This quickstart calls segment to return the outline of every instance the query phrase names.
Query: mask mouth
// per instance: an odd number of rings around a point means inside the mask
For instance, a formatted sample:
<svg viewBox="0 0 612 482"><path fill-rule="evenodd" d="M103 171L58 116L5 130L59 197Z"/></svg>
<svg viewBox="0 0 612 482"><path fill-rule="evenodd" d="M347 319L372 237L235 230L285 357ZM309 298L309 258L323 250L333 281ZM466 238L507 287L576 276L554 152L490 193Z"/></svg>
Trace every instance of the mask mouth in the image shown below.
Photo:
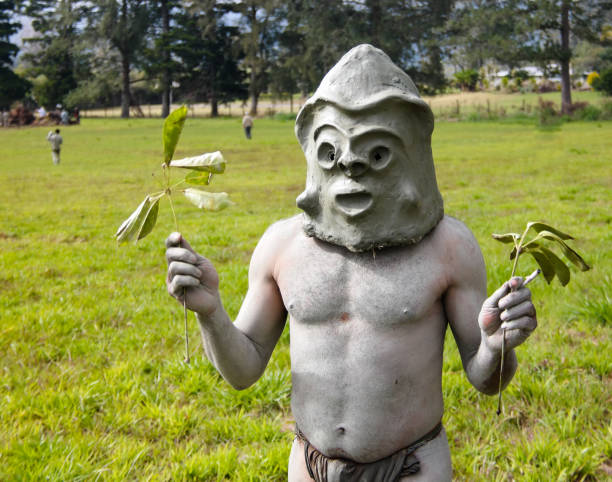
<svg viewBox="0 0 612 482"><path fill-rule="evenodd" d="M349 218L353 218L361 215L367 212L371 207L373 203L373 196L357 183L345 183L336 190L335 188L334 199L336 209Z"/></svg>

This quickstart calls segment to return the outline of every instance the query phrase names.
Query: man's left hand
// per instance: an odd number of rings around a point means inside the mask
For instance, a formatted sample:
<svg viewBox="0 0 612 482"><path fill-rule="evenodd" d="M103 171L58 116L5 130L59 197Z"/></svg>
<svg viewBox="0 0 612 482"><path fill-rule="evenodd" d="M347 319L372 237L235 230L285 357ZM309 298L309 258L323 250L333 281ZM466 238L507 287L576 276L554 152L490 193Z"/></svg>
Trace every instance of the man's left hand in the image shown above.
<svg viewBox="0 0 612 482"><path fill-rule="evenodd" d="M505 349L509 350L523 343L531 334L537 326L536 310L531 300L531 291L523 285L525 281L520 277L514 277L505 283L484 302L478 318L479 325L481 329L483 340L490 349L495 352L501 352L503 332L505 329Z"/></svg>

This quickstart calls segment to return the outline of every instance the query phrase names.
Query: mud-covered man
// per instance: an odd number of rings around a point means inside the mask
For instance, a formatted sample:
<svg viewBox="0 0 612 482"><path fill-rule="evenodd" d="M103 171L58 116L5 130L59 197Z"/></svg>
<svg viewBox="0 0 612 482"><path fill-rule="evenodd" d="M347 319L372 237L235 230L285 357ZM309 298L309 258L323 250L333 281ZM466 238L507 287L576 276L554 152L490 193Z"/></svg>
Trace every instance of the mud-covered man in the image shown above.
<svg viewBox="0 0 612 482"><path fill-rule="evenodd" d="M465 224L443 214L443 203L437 186L431 151L433 115L408 76L381 51L363 44L348 52L328 74L297 116L296 133L307 159L307 184L297 203L304 213L271 225L257 245L250 264L248 292L234 324L223 308L218 289L219 278L212 265L175 232L167 239L168 291L180 300L184 289L188 308L195 311L201 327L207 357L234 388L243 389L254 383L262 374L289 316L292 383L292 411L297 425L289 463L289 481L445 481L451 479L451 462L446 434L440 423L443 412L441 380L445 331L450 325L469 381L481 392L492 394L498 391L503 326L507 353L503 370L503 387L512 379L517 363L512 349L526 340L537 325L530 293L519 278L512 278L486 299L486 272L479 246Z"/></svg>

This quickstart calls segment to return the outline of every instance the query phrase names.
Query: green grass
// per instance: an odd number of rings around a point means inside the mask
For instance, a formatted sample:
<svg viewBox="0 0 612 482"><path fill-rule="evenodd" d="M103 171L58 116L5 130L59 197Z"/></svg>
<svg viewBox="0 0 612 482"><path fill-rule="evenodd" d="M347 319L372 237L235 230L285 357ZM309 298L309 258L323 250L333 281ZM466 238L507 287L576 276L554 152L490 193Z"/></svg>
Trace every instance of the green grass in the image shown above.
<svg viewBox="0 0 612 482"><path fill-rule="evenodd" d="M61 166L53 166L44 128L0 130L0 354L0 480L119 480L124 479L285 481L291 434L288 334L286 330L263 378L242 393L230 388L203 357L196 321L191 317L192 365L183 365L182 310L165 292L164 236L174 228L168 204L161 205L157 230L138 244L117 248L112 234L148 192L158 188L161 157L161 120L85 120L81 126L65 128ZM574 245L594 268L586 273L575 273L569 287L548 286L540 279L532 285L540 326L529 342L518 350L520 369L504 395L505 413L495 416L496 399L479 394L467 381L451 336L446 344L443 380L446 409L445 420L457 480L604 480L612 472L612 428L610 421L612 366L611 320L612 218L612 122L570 123L546 132L528 123L437 123L432 144L438 177L447 213L463 220L479 239L488 267L489 291L508 277L511 267L505 247L490 238L491 232L520 231L528 220L544 220L577 236ZM211 258L219 270L226 309L235 317L246 289L246 276L251 252L267 225L297 212L295 198L303 188L306 168L290 121L257 120L252 141L244 140L239 119L188 119L176 157L221 149L229 162L226 174L215 178L210 190L228 191L237 205L221 213L203 214L182 199L177 200L180 229L196 248ZM519 273L533 271L533 261L520 259Z"/></svg>

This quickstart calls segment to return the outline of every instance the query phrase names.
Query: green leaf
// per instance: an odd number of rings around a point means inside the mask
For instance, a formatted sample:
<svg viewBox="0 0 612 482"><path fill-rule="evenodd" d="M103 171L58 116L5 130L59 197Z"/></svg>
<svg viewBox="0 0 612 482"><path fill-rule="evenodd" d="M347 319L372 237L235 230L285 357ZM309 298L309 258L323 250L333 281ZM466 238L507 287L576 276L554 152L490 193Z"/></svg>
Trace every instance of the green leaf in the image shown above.
<svg viewBox="0 0 612 482"><path fill-rule="evenodd" d="M542 231L548 231L555 234L560 238L564 240L574 239L572 236L557 229L549 225L539 222L529 222L527 225L527 229L533 229L538 233Z"/></svg>
<svg viewBox="0 0 612 482"><path fill-rule="evenodd" d="M491 235L495 239L503 243L515 243L519 238L520 240L520 235L516 233L496 234L495 233Z"/></svg>
<svg viewBox="0 0 612 482"><path fill-rule="evenodd" d="M187 174L184 179L186 183L194 185L208 185L211 181L213 174L211 173L198 171L194 171Z"/></svg>
<svg viewBox="0 0 612 482"><path fill-rule="evenodd" d="M167 166L170 163L183 128L187 114L187 107L183 105L172 112L165 120L163 128L163 133L164 161Z"/></svg>
<svg viewBox="0 0 612 482"><path fill-rule="evenodd" d="M534 239L534 241L540 239L545 239L553 241L557 243L561 248L565 256L578 268L582 271L586 271L590 269L590 267L582 258L576 251L571 248L555 233L545 230L541 230L538 234Z"/></svg>
<svg viewBox="0 0 612 482"><path fill-rule="evenodd" d="M234 204L229 200L229 196L225 192L217 193L212 193L193 188L187 188L183 191L187 199L200 208L209 211L218 211Z"/></svg>
<svg viewBox="0 0 612 482"><path fill-rule="evenodd" d="M551 263L560 282L563 287L568 284L570 280L570 272L568 268L562 260L558 257L551 251L544 247L540 247L540 251L545 254L545 255Z"/></svg>
<svg viewBox="0 0 612 482"><path fill-rule="evenodd" d="M543 275L549 285L555 277L555 271L554 267L551 262L548 258L545 253L537 250L529 251L529 253L534 258L541 270Z"/></svg>
<svg viewBox="0 0 612 482"><path fill-rule="evenodd" d="M178 160L172 160L168 166L173 167L183 168L217 174L222 174L225 170L226 162L219 150L211 153L206 153L199 156L186 158Z"/></svg>
<svg viewBox="0 0 612 482"><path fill-rule="evenodd" d="M159 199L165 194L163 193L152 195L148 195L132 214L121 225L116 232L115 237L119 243L123 243L131 241L137 241L150 233L155 225L157 218L159 203Z"/></svg>

